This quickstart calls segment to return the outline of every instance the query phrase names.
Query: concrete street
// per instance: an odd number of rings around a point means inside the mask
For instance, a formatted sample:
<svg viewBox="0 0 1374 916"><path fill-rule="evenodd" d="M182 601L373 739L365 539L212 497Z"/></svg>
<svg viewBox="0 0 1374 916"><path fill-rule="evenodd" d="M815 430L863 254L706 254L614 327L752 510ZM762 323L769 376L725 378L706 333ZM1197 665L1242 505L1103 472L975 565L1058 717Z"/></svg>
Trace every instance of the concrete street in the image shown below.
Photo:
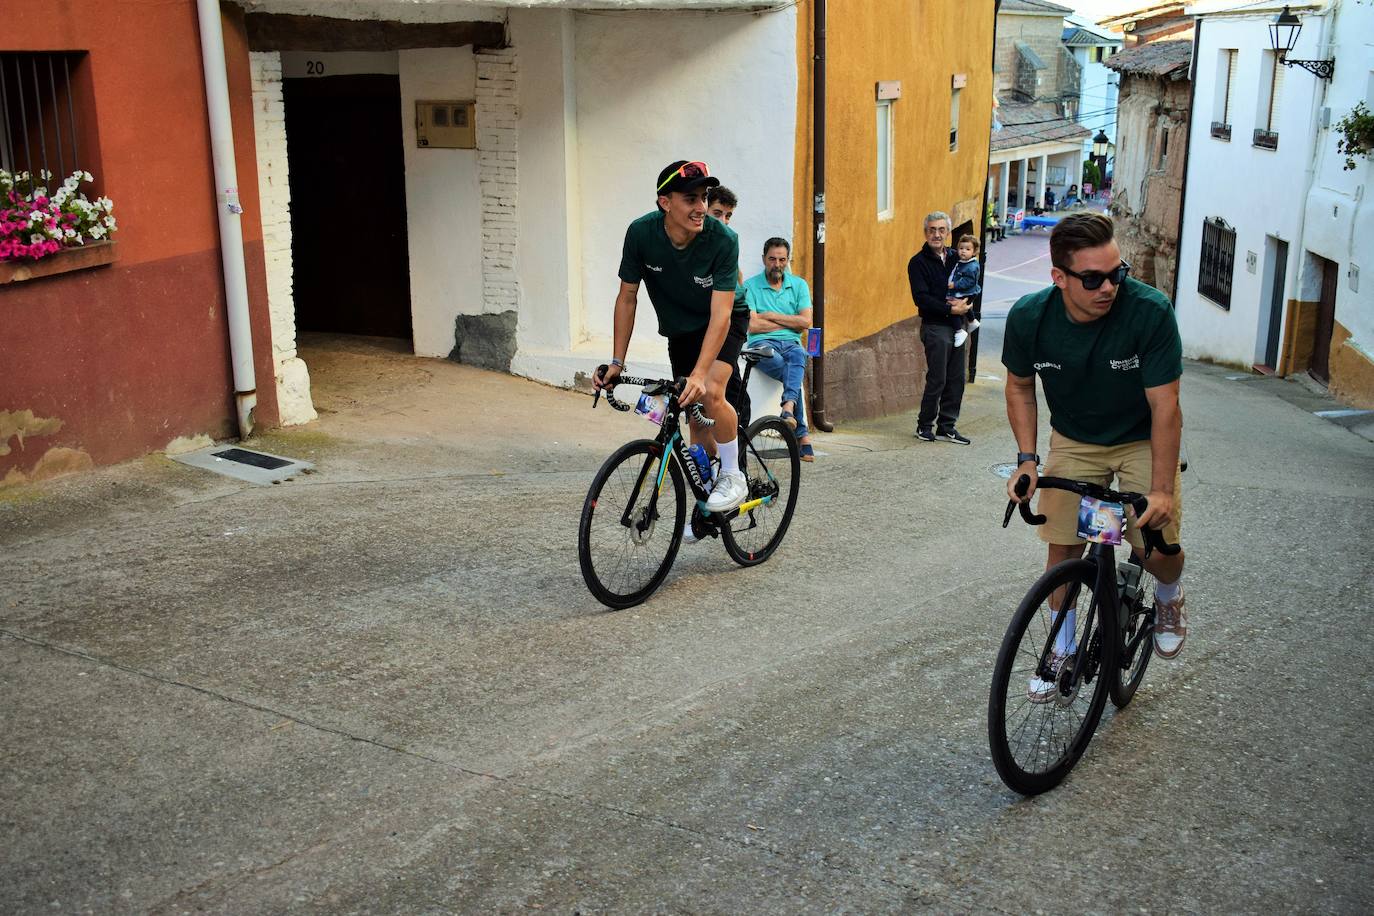
<svg viewBox="0 0 1374 916"><path fill-rule="evenodd" d="M317 471L274 486L253 486L156 457L0 494L0 899L6 912L422 913L1228 912L1368 912L1374 905L1369 764L1374 745L1370 626L1374 441L1312 412L1334 404L1296 383L1190 363L1183 384L1190 469L1184 485L1190 642L1178 661L1154 661L1133 705L1105 719L1083 762L1057 791L1026 801L1003 788L987 756L986 709L991 666L1008 617L1044 561L1039 539L1019 521L1002 531L1003 483L991 470L1013 453L995 377L970 385L960 426L974 446L917 443L913 415L846 425L816 440L823 457L804 469L800 509L779 555L757 569L737 569L715 541L684 548L664 588L643 607L610 613L586 593L574 554L578 514L591 475L617 444L650 431L638 417L590 407L590 397L437 360L415 359L369 339L319 338L305 348L322 419L248 444L315 463ZM979 375L1001 376L997 350L985 347Z"/></svg>

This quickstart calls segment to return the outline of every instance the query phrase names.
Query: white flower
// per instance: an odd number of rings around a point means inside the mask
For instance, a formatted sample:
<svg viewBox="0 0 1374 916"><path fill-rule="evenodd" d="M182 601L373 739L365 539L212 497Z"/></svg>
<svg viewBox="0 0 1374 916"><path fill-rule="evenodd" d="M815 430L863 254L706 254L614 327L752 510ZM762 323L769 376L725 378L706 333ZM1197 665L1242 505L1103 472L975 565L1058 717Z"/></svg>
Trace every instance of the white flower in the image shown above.
<svg viewBox="0 0 1374 916"><path fill-rule="evenodd" d="M96 224L88 231L92 238L99 239L105 234L105 230L98 224Z"/></svg>
<svg viewBox="0 0 1374 916"><path fill-rule="evenodd" d="M105 218L103 222L106 228L112 231L116 228L116 223L115 219L111 216Z"/></svg>
<svg viewBox="0 0 1374 916"><path fill-rule="evenodd" d="M72 228L67 228L63 233L66 239L70 240L77 237L78 233Z"/></svg>
<svg viewBox="0 0 1374 916"><path fill-rule="evenodd" d="M45 181L53 177L52 173L45 168L39 170L39 176Z"/></svg>
<svg viewBox="0 0 1374 916"><path fill-rule="evenodd" d="M74 175L63 182L63 187L69 190L75 190L79 185L80 181L77 175Z"/></svg>
<svg viewBox="0 0 1374 916"><path fill-rule="evenodd" d="M81 171L79 173L83 181L89 182L93 181L93 175L88 171Z"/></svg>
<svg viewBox="0 0 1374 916"><path fill-rule="evenodd" d="M102 197L97 200L99 204L107 213L112 211L113 201L107 197Z"/></svg>
<svg viewBox="0 0 1374 916"><path fill-rule="evenodd" d="M30 212L29 217L29 221L32 223L38 223L43 221L45 217L41 211L35 210Z"/></svg>
<svg viewBox="0 0 1374 916"><path fill-rule="evenodd" d="M39 233L35 233L30 236L30 244L37 244L42 242L46 240L46 238L43 234Z"/></svg>

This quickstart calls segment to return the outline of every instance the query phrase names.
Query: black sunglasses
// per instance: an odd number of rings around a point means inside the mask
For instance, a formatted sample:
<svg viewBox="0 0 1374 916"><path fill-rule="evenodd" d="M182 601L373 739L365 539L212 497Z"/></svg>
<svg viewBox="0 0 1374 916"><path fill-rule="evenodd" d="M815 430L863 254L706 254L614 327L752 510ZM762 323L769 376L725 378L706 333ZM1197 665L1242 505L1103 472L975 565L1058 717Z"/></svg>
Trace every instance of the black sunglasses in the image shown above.
<svg viewBox="0 0 1374 916"><path fill-rule="evenodd" d="M1092 291L1101 287L1103 283L1110 279L1114 287L1119 287L1130 273L1131 265L1123 260L1114 271L1105 273L1097 271L1090 271L1079 273L1067 268L1060 268L1064 273L1080 280L1084 289Z"/></svg>

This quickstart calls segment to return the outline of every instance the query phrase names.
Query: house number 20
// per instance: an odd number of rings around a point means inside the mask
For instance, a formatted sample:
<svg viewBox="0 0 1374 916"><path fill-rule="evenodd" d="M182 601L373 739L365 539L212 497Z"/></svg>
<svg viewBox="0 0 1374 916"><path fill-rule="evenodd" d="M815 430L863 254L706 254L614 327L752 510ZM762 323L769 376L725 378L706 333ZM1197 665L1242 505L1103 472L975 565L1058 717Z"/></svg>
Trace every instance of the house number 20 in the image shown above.
<svg viewBox="0 0 1374 916"><path fill-rule="evenodd" d="M325 71L324 62L317 60L307 60L307 75L324 75Z"/></svg>

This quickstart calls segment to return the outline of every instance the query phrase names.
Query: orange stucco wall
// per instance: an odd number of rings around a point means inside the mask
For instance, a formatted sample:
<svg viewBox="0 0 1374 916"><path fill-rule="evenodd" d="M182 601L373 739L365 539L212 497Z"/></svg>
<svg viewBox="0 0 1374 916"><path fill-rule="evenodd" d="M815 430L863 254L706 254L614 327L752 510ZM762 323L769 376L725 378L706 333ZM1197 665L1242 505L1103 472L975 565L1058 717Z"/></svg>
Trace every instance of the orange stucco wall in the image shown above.
<svg viewBox="0 0 1374 916"><path fill-rule="evenodd" d="M987 173L991 117L994 10L992 2L951 3L940 0L873 0L863 4L830 2L827 26L827 89L826 350L875 333L915 314L906 278L906 263L923 242L922 219L936 209L976 221ZM812 144L811 123L812 0L804 0L799 31L798 64L803 73L796 155L796 272L807 277L811 269ZM894 103L894 217L882 222L877 217L877 174L876 82L900 80L902 97ZM951 80L956 73L967 76L960 100L959 148L955 153L948 150Z"/></svg>
<svg viewBox="0 0 1374 916"><path fill-rule="evenodd" d="M163 448L175 438L203 434L222 438L236 433L228 338L198 25L194 0L151 3L99 0L35 0L6 6L0 49L7 51L84 51L91 96L88 113L99 141L82 150L82 166L97 175L97 192L115 200L117 260L111 266L0 286L0 318L6 330L0 342L0 413L41 419L42 436L0 441L0 479L30 476L51 451L84 456L87 464L111 463ZM259 404L258 423L272 426L277 417L256 182L247 51L240 9L225 5L225 41L230 80Z"/></svg>

